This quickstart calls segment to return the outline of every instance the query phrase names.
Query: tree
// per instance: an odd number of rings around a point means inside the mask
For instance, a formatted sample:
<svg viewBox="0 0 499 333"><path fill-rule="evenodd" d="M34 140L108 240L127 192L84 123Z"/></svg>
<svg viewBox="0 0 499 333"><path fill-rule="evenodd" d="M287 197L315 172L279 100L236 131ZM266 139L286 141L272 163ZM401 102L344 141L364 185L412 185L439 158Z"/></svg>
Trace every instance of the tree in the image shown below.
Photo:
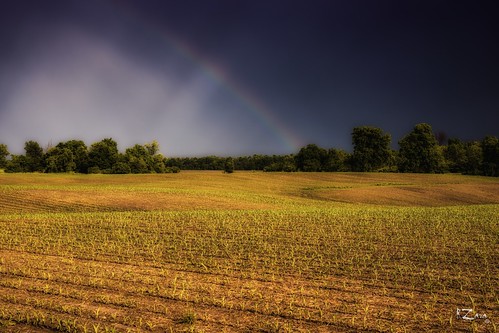
<svg viewBox="0 0 499 333"><path fill-rule="evenodd" d="M353 171L366 172L378 170L389 165L391 154L390 144L391 142L391 136L385 133L379 128L367 126L353 128L352 139L354 150L352 157Z"/></svg>
<svg viewBox="0 0 499 333"><path fill-rule="evenodd" d="M11 160L8 161L6 166L5 171L10 173L27 172L27 161L26 156L22 155L11 155Z"/></svg>
<svg viewBox="0 0 499 333"><path fill-rule="evenodd" d="M148 166L149 154L148 150L142 145L137 144L132 147L126 149L125 154L126 159L129 165L130 169L132 173L149 173L150 171Z"/></svg>
<svg viewBox="0 0 499 333"><path fill-rule="evenodd" d="M95 143L90 146L88 154L89 162L89 168L92 168L92 172L101 171L99 172L110 173L114 165L118 159L118 154L117 143L111 138L107 138Z"/></svg>
<svg viewBox="0 0 499 333"><path fill-rule="evenodd" d="M465 155L466 153L465 161L465 165L463 171L464 174L474 175L478 175L482 174L483 155L481 142L476 141L468 142L465 146Z"/></svg>
<svg viewBox="0 0 499 333"><path fill-rule="evenodd" d="M342 171L349 171L348 159L351 155L343 150L339 149L332 148L328 150L326 163L324 167L325 171L335 172Z"/></svg>
<svg viewBox="0 0 499 333"><path fill-rule="evenodd" d="M450 172L457 172L470 175L479 175L484 173L482 143L477 141L467 142L463 142L458 139L449 139L447 145L444 150L444 155L448 168Z"/></svg>
<svg viewBox="0 0 499 333"><path fill-rule="evenodd" d="M295 161L293 155L274 155L273 158L274 162L264 167L263 171L268 172L291 172L296 171Z"/></svg>
<svg viewBox="0 0 499 333"><path fill-rule="evenodd" d="M71 140L66 142L62 142L56 145L56 148L63 149L69 149L73 155L74 169L70 171L75 171L81 173L87 173L89 165L87 164L89 163L88 150L86 145L83 141L79 140Z"/></svg>
<svg viewBox="0 0 499 333"><path fill-rule="evenodd" d="M39 144L35 141L26 141L24 149L25 149L26 165L26 172L38 172L43 171L43 162L44 158L43 154L43 150Z"/></svg>
<svg viewBox="0 0 499 333"><path fill-rule="evenodd" d="M435 133L435 137L439 145L443 146L444 145L448 142L450 142L446 133L442 131L439 131Z"/></svg>
<svg viewBox="0 0 499 333"><path fill-rule="evenodd" d="M67 148L61 148L57 146L52 148L46 153L45 158L45 172L51 172L55 173L60 172L70 172L75 171L76 167L73 154L71 150Z"/></svg>
<svg viewBox="0 0 499 333"><path fill-rule="evenodd" d="M294 156L292 155L286 155L281 157L281 161L282 171L287 172L292 172L296 171L295 161L294 160Z"/></svg>
<svg viewBox="0 0 499 333"><path fill-rule="evenodd" d="M483 155L483 174L487 176L491 176L498 177L499 175L499 138L492 136L488 136L483 139L481 143Z"/></svg>
<svg viewBox="0 0 499 333"><path fill-rule="evenodd" d="M159 144L155 141L144 145L137 144L130 148L126 149L125 155L125 159L129 165L132 173L150 173L154 172L159 173L164 173L166 170L165 162L165 158L159 152Z"/></svg>
<svg viewBox="0 0 499 333"><path fill-rule="evenodd" d="M234 161L232 157L229 157L225 159L224 170L225 173L233 173L234 171Z"/></svg>
<svg viewBox="0 0 499 333"><path fill-rule="evenodd" d="M167 172L166 163L166 159L163 155L159 154L156 154L152 156L152 171L158 173L163 173Z"/></svg>
<svg viewBox="0 0 499 333"><path fill-rule="evenodd" d="M6 167L7 165L7 158L10 154L8 150L7 145L3 144L0 144L0 168L2 169Z"/></svg>
<svg viewBox="0 0 499 333"><path fill-rule="evenodd" d="M273 160L271 156L267 155L261 155L257 154L252 156L252 160L254 161L254 170L264 170L265 167L271 165L273 162Z"/></svg>
<svg viewBox="0 0 499 333"><path fill-rule="evenodd" d="M131 169L129 165L125 162L121 161L119 161L114 164L112 170L110 171L114 174L127 174L131 173Z"/></svg>
<svg viewBox="0 0 499 333"><path fill-rule="evenodd" d="M404 172L427 173L436 173L443 172L444 163L443 154L439 148L438 143L433 133L430 124L422 123L415 126L413 130L399 141L399 159L398 163L399 171Z"/></svg>
<svg viewBox="0 0 499 333"><path fill-rule="evenodd" d="M454 172L463 173L466 167L467 159L466 150L466 146L463 142L458 139L449 139L447 145L444 150L444 155L450 172Z"/></svg>
<svg viewBox="0 0 499 333"><path fill-rule="evenodd" d="M150 143L146 143L144 146L144 147L147 151L149 156L153 156L159 154L159 143L155 140L154 140Z"/></svg>
<svg viewBox="0 0 499 333"><path fill-rule="evenodd" d="M322 171L327 159L327 151L314 144L310 144L300 149L300 150L296 156L296 163L297 169L302 171L309 172L315 172Z"/></svg>

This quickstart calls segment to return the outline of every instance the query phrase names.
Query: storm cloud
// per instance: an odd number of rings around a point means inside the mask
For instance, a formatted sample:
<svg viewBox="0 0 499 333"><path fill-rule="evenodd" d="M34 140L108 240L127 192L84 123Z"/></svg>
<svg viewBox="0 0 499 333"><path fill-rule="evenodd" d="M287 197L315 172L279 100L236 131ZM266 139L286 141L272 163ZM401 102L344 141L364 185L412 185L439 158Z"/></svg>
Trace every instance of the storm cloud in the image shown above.
<svg viewBox="0 0 499 333"><path fill-rule="evenodd" d="M38 140L43 146L71 139L84 139L88 144L107 137L115 138L122 149L134 144L158 140L162 150L171 156L186 156L210 154L229 155L244 152L274 152L284 149L282 140L270 125L264 123L249 105L232 91L227 82L213 76L204 64L186 54L160 35L153 34L155 46L155 56L145 55L139 57L141 50L130 50L130 46L121 41L112 41L85 30L78 26L67 25L52 27L43 27L31 44L17 45L16 53L21 54L21 58L15 60L15 66L3 66L1 82L4 97L1 102L0 131L2 142L7 142L11 151L21 153L25 140ZM164 58L158 60L158 54Z"/></svg>
<svg viewBox="0 0 499 333"><path fill-rule="evenodd" d="M4 6L0 16L0 143L5 143L13 153L22 153L25 140L36 140L43 146L70 139L82 139L88 144L107 137L115 139L122 150L131 145L158 140L163 153L168 156L271 154L292 153L307 143L350 150L350 134L353 126L368 125L377 126L392 134L394 144L417 123L428 122L434 129L465 140L481 139L486 135L498 135L499 52L494 32L498 24L493 14L493 5L426 1L411 4L397 1L377 3L366 1L226 1L209 2L192 0L180 1L55 1L45 2L22 0Z"/></svg>

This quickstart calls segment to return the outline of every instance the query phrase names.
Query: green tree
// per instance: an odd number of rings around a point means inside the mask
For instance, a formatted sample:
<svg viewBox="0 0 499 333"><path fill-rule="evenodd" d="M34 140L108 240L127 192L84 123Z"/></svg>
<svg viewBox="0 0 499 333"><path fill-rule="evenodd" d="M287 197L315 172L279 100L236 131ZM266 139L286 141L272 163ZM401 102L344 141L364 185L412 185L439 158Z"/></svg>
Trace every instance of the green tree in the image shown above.
<svg viewBox="0 0 499 333"><path fill-rule="evenodd" d="M441 150L429 124L422 123L415 126L413 130L399 141L400 148L398 165L399 171L403 172L426 173L439 173L444 171L444 158Z"/></svg>
<svg viewBox="0 0 499 333"><path fill-rule="evenodd" d="M111 138L107 138L95 143L90 146L88 154L89 162L89 169L92 168L92 172L99 171L105 173L110 173L114 165L117 161L119 155L116 141Z"/></svg>
<svg viewBox="0 0 499 333"><path fill-rule="evenodd" d="M348 161L350 157L350 154L343 150L339 149L332 148L327 151L327 158L325 166L325 171L335 172L342 171L349 171Z"/></svg>
<svg viewBox="0 0 499 333"><path fill-rule="evenodd" d="M327 151L324 149L314 144L309 144L301 149L296 156L296 163L297 169L306 172L315 172L322 171L327 159Z"/></svg>
<svg viewBox="0 0 499 333"><path fill-rule="evenodd" d="M5 171L11 173L26 172L28 171L27 166L27 161L26 156L22 155L11 155L11 160L8 161L6 166Z"/></svg>
<svg viewBox="0 0 499 333"><path fill-rule="evenodd" d="M286 156L282 156L282 161L281 163L282 167L282 171L287 172L292 172L296 171L296 167L294 157L293 155L284 155Z"/></svg>
<svg viewBox="0 0 499 333"><path fill-rule="evenodd" d="M149 156L154 156L158 154L159 154L159 143L155 140L154 140L150 143L146 143L144 146L144 147L148 153Z"/></svg>
<svg viewBox="0 0 499 333"><path fill-rule="evenodd" d="M469 142L465 145L465 155L466 153L465 161L465 165L463 171L464 174L474 175L478 175L482 174L483 154L482 147L481 143L477 141Z"/></svg>
<svg viewBox="0 0 499 333"><path fill-rule="evenodd" d="M65 172L70 172L75 171L76 165L74 161L74 157L72 151L68 148L61 148L57 146L50 149L45 155L45 171L50 173Z"/></svg>
<svg viewBox="0 0 499 333"><path fill-rule="evenodd" d="M449 139L447 145L444 150L444 155L450 172L461 173L465 171L467 161L466 148L466 144L458 139Z"/></svg>
<svg viewBox="0 0 499 333"><path fill-rule="evenodd" d="M132 173L149 173L150 169L148 163L150 156L148 150L142 145L137 144L130 148L127 148L125 152L125 156L128 162L130 169Z"/></svg>
<svg viewBox="0 0 499 333"><path fill-rule="evenodd" d="M7 145L4 144L0 144L0 169L2 169L6 167L7 165L7 158L10 154L8 150Z"/></svg>
<svg viewBox="0 0 499 333"><path fill-rule="evenodd" d="M227 173L233 173L234 171L234 161L232 157L229 157L225 159L224 168L224 172Z"/></svg>
<svg viewBox="0 0 499 333"><path fill-rule="evenodd" d="M352 139L354 149L352 157L352 164L353 171L366 172L378 170L389 165L391 154L390 144L391 142L391 136L385 133L379 128L367 126L353 128Z"/></svg>
<svg viewBox="0 0 499 333"><path fill-rule="evenodd" d="M252 156L252 163L254 166L253 170L264 170L265 167L270 165L274 162L270 155L262 155L256 154Z"/></svg>
<svg viewBox="0 0 499 333"><path fill-rule="evenodd" d="M26 172L39 172L43 171L43 163L44 157L43 150L39 144L35 141L26 141L24 149L25 149L26 165Z"/></svg>
<svg viewBox="0 0 499 333"><path fill-rule="evenodd" d="M128 163L121 161L119 161L114 164L112 170L110 171L114 174L127 174L131 173L131 169Z"/></svg>
<svg viewBox="0 0 499 333"><path fill-rule="evenodd" d="M152 166L152 171L158 173L163 173L167 172L166 163L166 158L161 154L156 154L152 156L152 162L151 160Z"/></svg>
<svg viewBox="0 0 499 333"><path fill-rule="evenodd" d="M144 145L137 144L132 147L128 148L125 152L125 156L126 160L130 167L131 173L162 173L166 172L165 159L159 152L159 144L155 141Z"/></svg>
<svg viewBox="0 0 499 333"><path fill-rule="evenodd" d="M488 136L483 139L481 143L483 155L483 174L487 176L491 176L498 177L499 175L499 138L492 136Z"/></svg>
<svg viewBox="0 0 499 333"><path fill-rule="evenodd" d="M69 149L73 155L74 169L70 171L75 171L81 173L87 173L89 165L87 164L89 163L88 150L86 145L83 141L79 140L69 140L71 141L62 142L56 145L56 148L63 149Z"/></svg>
<svg viewBox="0 0 499 333"><path fill-rule="evenodd" d="M273 158L274 162L269 165L265 166L263 170L266 172L292 172L296 171L295 161L293 155L274 155Z"/></svg>

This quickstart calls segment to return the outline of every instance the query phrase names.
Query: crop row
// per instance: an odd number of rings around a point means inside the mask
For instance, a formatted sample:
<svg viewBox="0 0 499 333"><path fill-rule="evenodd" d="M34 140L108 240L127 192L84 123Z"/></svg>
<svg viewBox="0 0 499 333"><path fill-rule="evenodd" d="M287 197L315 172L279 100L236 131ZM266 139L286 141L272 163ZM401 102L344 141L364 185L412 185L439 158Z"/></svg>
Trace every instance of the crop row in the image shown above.
<svg viewBox="0 0 499 333"><path fill-rule="evenodd" d="M362 329L383 331L421 328L467 330L470 326L454 319L456 307L472 305L484 313L497 311L499 283L498 206L470 206L441 208L370 208L340 207L333 209L302 209L283 211L219 211L8 214L0 215L0 287L7 291L0 306L4 320L32 324L25 316L30 313L42 313L59 318L89 320L74 326L77 332L96 324L118 330L158 330L185 326L184 322L194 321L197 329L208 331L228 327L233 331L255 329L259 322L267 323L263 330L280 329L294 331L334 327L336 331ZM91 315L98 308L107 313L106 320ZM484 328L494 331L494 321Z"/></svg>

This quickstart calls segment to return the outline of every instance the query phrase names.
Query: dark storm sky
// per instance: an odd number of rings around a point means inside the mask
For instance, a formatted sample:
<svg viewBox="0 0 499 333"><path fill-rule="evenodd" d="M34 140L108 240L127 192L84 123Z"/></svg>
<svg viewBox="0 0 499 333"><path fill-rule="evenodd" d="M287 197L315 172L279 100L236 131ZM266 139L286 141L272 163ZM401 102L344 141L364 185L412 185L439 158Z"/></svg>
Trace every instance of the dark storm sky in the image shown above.
<svg viewBox="0 0 499 333"><path fill-rule="evenodd" d="M499 136L499 14L493 1L307 0L300 1L282 0L113 0L58 0L35 1L1 1L0 20L0 143L7 143L12 153L22 153L25 140L36 140L43 146L75 138L90 144L106 137L114 137L122 150L133 144L158 140L163 153L168 156L271 154L293 153L308 143L351 150L351 128L362 125L377 126L390 133L394 144L418 123L427 122L437 131L466 140L480 139L487 135Z"/></svg>

